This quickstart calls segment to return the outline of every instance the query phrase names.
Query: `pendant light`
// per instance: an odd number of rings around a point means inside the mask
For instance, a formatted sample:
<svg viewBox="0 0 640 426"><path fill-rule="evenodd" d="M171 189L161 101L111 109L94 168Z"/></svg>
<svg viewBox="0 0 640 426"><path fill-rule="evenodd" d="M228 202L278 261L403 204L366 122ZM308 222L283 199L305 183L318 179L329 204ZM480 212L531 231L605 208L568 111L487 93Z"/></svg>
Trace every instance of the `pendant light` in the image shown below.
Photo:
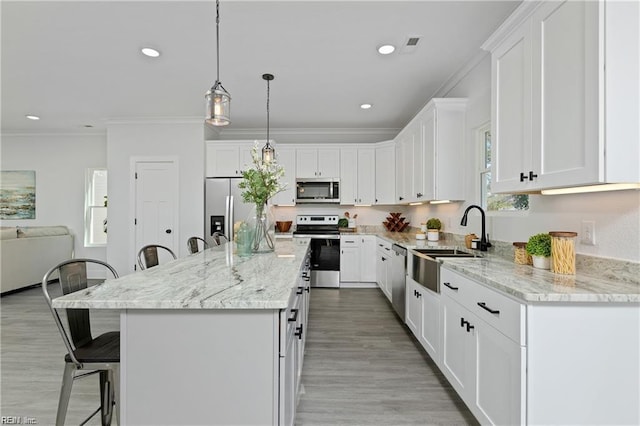
<svg viewBox="0 0 640 426"><path fill-rule="evenodd" d="M275 151L274 147L270 145L269 136L269 111L270 89L270 81L274 80L275 77L271 74L263 74L262 78L267 81L267 124L266 143L262 150L262 161L266 163L270 163L275 157Z"/></svg>
<svg viewBox="0 0 640 426"><path fill-rule="evenodd" d="M230 124L230 95L224 88L221 83L219 77L219 23L220 19L219 14L219 0L216 0L216 50L217 70L216 81L209 91L205 94L206 104L206 115L205 122L214 126L224 126Z"/></svg>

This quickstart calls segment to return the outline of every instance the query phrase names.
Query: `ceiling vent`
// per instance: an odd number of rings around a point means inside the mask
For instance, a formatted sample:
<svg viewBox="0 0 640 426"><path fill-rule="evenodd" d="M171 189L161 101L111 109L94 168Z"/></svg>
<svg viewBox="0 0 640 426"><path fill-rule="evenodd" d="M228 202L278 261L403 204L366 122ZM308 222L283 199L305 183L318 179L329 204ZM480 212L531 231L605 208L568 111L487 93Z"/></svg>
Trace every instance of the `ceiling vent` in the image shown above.
<svg viewBox="0 0 640 426"><path fill-rule="evenodd" d="M408 54L412 53L416 50L418 45L421 38L421 36L410 36L406 38L402 48L399 52L403 54Z"/></svg>

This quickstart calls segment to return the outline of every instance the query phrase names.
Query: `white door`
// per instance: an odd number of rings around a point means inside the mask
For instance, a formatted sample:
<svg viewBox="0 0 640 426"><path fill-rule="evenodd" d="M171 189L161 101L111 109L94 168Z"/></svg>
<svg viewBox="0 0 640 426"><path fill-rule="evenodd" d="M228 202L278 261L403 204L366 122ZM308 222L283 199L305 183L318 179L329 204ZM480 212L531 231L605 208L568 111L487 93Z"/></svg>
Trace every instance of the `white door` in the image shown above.
<svg viewBox="0 0 640 426"><path fill-rule="evenodd" d="M135 165L135 256L143 245L158 244L169 248L178 256L179 239L178 224L178 169L175 161L137 161ZM170 255L165 255L160 249L158 253L160 264L171 259Z"/></svg>

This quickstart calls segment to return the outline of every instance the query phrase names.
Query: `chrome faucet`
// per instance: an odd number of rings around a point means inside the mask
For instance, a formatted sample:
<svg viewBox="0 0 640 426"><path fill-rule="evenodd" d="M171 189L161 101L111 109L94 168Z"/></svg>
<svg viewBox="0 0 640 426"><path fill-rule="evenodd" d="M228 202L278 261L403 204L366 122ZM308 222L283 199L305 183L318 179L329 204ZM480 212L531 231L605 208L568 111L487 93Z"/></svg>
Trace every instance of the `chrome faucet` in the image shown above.
<svg viewBox="0 0 640 426"><path fill-rule="evenodd" d="M486 234L485 219L485 212L479 205L475 205L468 206L463 215L462 219L460 223L461 226L467 226L467 219L468 213L471 209L475 208L479 210L481 214L481 236L480 247L479 247L481 251L487 251L487 247L491 247L491 243L489 242Z"/></svg>

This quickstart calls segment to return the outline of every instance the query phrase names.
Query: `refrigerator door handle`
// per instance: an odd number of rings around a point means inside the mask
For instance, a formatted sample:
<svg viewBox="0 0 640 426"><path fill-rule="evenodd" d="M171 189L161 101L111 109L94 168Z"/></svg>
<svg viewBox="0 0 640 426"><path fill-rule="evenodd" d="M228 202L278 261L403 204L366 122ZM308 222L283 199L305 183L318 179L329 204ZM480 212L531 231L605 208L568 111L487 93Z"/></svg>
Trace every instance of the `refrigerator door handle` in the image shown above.
<svg viewBox="0 0 640 426"><path fill-rule="evenodd" d="M234 196L230 195L227 198L227 223L226 236L229 241L233 241L234 211Z"/></svg>

